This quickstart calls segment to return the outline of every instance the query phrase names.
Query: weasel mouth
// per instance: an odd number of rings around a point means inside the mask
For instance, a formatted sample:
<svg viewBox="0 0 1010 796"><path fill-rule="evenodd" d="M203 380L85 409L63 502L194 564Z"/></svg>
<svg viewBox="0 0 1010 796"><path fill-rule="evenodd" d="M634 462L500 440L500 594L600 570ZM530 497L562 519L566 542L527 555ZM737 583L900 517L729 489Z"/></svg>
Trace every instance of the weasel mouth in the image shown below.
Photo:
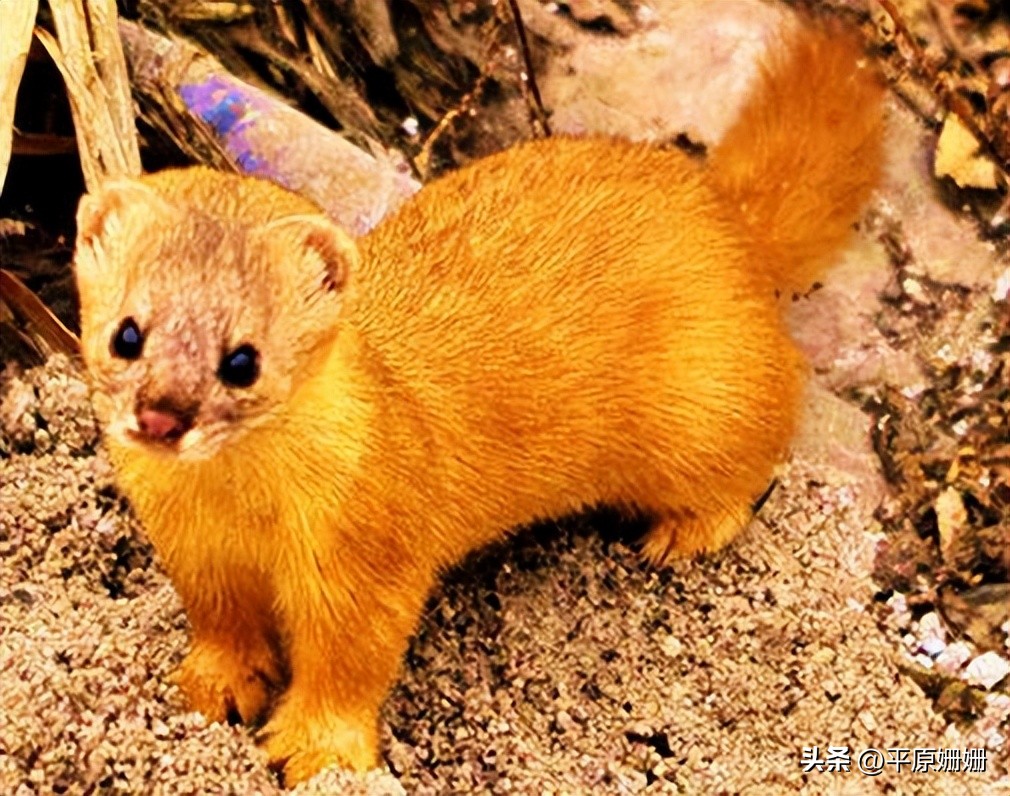
<svg viewBox="0 0 1010 796"><path fill-rule="evenodd" d="M128 429L125 434L131 441L146 447L169 452L178 452L181 447L181 442L185 433L175 433L161 437L153 436L137 429Z"/></svg>
<svg viewBox="0 0 1010 796"><path fill-rule="evenodd" d="M131 441L145 446L168 451L180 451L185 439L194 426L195 420L195 412L178 410L164 404L147 406L138 406L125 431Z"/></svg>
<svg viewBox="0 0 1010 796"><path fill-rule="evenodd" d="M181 434L173 434L162 437L153 437L135 428L119 429L117 435L124 444L137 450L164 461L166 465L175 462L187 462L206 461L215 457L219 451L219 440L213 435L208 435L203 427L197 426Z"/></svg>

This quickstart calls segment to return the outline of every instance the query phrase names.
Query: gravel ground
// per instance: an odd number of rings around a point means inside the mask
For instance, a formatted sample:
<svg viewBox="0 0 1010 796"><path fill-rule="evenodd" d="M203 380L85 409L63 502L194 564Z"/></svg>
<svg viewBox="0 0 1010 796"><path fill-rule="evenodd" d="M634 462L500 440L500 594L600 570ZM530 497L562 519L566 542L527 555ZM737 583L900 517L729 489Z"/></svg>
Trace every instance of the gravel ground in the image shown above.
<svg viewBox="0 0 1010 796"><path fill-rule="evenodd" d="M462 565L432 599L401 680L385 711L388 772L360 780L333 771L301 787L300 793L635 793L868 793L998 793L995 749L985 774L882 774L802 773L802 747L959 747L981 744L999 717L981 721L965 736L936 715L919 689L898 671L897 634L882 631L872 617L872 511L881 493L860 412L816 386L811 393L807 427L761 518L726 554L656 572L642 565L618 536L632 532L600 516L535 529ZM69 362L55 357L47 366L22 373L8 366L0 384L4 476L0 504L0 793L275 793L278 787L244 729L207 724L185 708L165 676L186 650L186 623L173 591L114 487L79 375Z"/></svg>

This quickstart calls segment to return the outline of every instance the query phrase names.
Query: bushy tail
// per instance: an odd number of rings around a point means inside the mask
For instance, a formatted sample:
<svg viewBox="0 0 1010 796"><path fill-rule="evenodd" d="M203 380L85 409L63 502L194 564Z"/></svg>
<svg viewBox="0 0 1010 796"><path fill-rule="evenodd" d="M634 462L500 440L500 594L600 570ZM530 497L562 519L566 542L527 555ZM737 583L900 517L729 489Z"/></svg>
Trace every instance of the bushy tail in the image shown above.
<svg viewBox="0 0 1010 796"><path fill-rule="evenodd" d="M764 248L763 264L776 287L788 293L807 291L847 240L851 227L879 178L882 167L882 82L872 70L862 65L863 49L856 35L837 24L816 24L806 20L770 46L753 91L736 121L710 155L715 182L728 203L741 215L750 233Z"/></svg>

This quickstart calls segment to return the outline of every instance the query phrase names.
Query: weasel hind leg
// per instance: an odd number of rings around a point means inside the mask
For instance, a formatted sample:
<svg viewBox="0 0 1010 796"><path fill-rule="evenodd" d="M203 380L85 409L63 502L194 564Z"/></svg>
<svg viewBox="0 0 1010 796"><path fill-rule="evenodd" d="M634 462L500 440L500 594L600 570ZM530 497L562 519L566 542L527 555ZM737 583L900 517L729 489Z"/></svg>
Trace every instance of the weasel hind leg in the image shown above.
<svg viewBox="0 0 1010 796"><path fill-rule="evenodd" d="M720 507L713 511L702 513L689 509L678 510L661 515L646 535L642 544L641 555L653 565L661 566L673 557L689 557L699 553L716 551L726 545L748 524L752 516L750 502L730 508Z"/></svg>
<svg viewBox="0 0 1010 796"><path fill-rule="evenodd" d="M765 491L754 500L735 500L714 502L711 508L705 512L688 509L670 510L660 513L655 522L643 539L640 554L654 566L662 566L668 559L676 557L687 557L700 553L717 551L727 544L746 527L767 500L778 482L774 477Z"/></svg>

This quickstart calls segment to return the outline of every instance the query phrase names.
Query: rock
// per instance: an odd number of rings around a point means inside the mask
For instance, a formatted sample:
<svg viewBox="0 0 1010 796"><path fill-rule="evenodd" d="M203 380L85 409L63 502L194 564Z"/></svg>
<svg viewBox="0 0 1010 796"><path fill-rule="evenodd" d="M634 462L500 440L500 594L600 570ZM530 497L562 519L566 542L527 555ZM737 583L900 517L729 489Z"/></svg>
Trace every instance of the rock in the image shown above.
<svg viewBox="0 0 1010 796"><path fill-rule="evenodd" d="M987 689L990 689L1010 674L1010 662L995 652L990 651L982 654L971 661L966 668L966 680L973 685L980 685Z"/></svg>

